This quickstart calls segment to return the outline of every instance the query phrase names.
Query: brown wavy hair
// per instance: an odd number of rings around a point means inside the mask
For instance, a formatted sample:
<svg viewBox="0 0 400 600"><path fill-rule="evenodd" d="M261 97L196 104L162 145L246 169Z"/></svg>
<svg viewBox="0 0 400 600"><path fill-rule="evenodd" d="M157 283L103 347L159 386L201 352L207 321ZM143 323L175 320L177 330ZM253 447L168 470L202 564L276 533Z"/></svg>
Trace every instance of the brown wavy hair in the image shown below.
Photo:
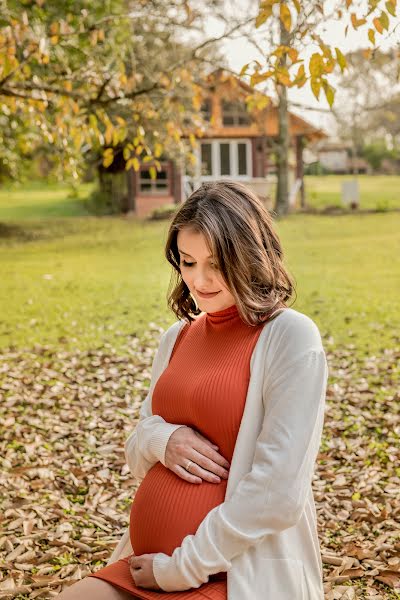
<svg viewBox="0 0 400 600"><path fill-rule="evenodd" d="M204 235L215 263L221 274L226 286L235 299L239 314L244 322L252 326L261 325L276 308L284 307L294 291L294 281L283 265L283 252L279 238L273 227L273 218L260 200L249 188L238 182L225 180L204 183L183 203L170 224L165 247L165 255L173 270L167 296L168 305L179 319L184 319L190 322L201 313L182 278L180 268L180 259L177 244L177 235L180 230L187 227L196 232Z"/></svg>

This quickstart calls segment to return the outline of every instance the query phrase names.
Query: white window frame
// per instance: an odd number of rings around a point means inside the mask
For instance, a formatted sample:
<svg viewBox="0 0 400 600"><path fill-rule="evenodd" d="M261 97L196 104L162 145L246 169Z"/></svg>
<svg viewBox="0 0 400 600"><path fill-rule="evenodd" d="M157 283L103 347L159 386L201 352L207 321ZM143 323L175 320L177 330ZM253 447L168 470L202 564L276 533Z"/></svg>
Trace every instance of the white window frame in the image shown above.
<svg viewBox="0 0 400 600"><path fill-rule="evenodd" d="M212 181L218 179L246 180L252 177L252 148L250 139L240 138L231 139L227 138L207 139L201 138L199 141L199 146L196 153L197 161L196 176L202 181ZM201 175L201 144L211 144L211 153L212 175ZM229 143L229 151L231 171L230 175L221 175L220 146L221 143ZM239 175L238 170L238 143L246 144L246 151L247 173L243 175Z"/></svg>

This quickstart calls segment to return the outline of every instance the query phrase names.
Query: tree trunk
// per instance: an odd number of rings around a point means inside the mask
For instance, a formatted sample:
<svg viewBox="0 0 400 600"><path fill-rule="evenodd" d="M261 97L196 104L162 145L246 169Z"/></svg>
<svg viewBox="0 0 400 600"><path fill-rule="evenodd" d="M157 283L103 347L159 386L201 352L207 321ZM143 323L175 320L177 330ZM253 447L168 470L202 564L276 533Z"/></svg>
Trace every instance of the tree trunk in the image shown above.
<svg viewBox="0 0 400 600"><path fill-rule="evenodd" d="M274 211L278 216L287 214L289 210L289 166L288 162L289 140L289 128L288 109L287 90L286 86L277 84L278 102L278 138L277 143L278 145L276 154L277 158L277 183L275 204ZM280 21L280 45L289 46L289 34ZM287 60L285 54L281 60L281 66L286 67Z"/></svg>

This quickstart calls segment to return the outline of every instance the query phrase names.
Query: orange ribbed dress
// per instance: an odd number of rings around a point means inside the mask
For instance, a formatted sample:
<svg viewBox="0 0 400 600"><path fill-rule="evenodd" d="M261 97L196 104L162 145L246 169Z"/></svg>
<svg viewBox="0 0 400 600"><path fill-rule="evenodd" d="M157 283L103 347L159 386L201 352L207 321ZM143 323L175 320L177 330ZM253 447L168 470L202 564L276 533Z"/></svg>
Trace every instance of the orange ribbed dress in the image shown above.
<svg viewBox="0 0 400 600"><path fill-rule="evenodd" d="M162 416L167 422L186 425L195 429L219 447L219 452L231 463L234 448L245 404L250 376L250 357L264 325L250 326L242 322L236 304L220 311L205 313L181 329L177 338L167 367L159 378L153 391L152 402L152 412ZM200 484L189 483L158 462L147 473L136 492L131 508L130 519L131 544L135 555L160 552L171 555L174 549L180 546L184 537L189 534L195 534L198 527L209 511L224 501L227 483L223 478L219 484L204 481ZM145 589L135 585L126 557L107 566L90 575L104 580L132 594L133 598L165 600L167 594L171 600L193 600L198 599L227 600L226 572L211 575L208 582L199 587L184 591L170 592Z"/></svg>

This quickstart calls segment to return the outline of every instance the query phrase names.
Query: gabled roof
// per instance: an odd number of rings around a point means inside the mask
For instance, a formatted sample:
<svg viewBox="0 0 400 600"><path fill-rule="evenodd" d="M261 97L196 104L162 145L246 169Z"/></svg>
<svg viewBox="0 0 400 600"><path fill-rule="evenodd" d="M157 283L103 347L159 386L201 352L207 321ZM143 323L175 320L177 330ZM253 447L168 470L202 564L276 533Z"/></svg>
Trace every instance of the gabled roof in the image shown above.
<svg viewBox="0 0 400 600"><path fill-rule="evenodd" d="M266 134L275 137L278 133L278 106L276 101L268 95L254 88L244 81L238 76L222 68L218 68L207 75L204 82L205 84L204 88L215 91L219 84L228 83L233 83L241 89L245 95L256 93L269 99L269 105L263 110L266 117L267 127ZM314 141L330 137L323 129L316 127L305 119L289 111L289 122L291 127L296 131L296 135L304 135L309 139Z"/></svg>

